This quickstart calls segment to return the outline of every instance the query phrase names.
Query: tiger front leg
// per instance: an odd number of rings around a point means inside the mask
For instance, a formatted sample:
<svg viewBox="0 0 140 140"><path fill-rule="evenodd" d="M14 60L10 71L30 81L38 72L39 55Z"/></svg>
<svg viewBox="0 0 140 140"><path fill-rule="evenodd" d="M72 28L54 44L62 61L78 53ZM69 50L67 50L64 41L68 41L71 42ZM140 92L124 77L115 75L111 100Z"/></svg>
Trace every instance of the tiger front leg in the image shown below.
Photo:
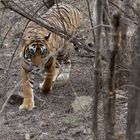
<svg viewBox="0 0 140 140"><path fill-rule="evenodd" d="M23 103L24 104L20 105L19 110L25 109L28 110L32 110L34 107L34 96L32 87L33 87L31 79L29 81L29 74L25 69L21 68L21 78L22 82L23 96L24 100L23 98Z"/></svg>
<svg viewBox="0 0 140 140"><path fill-rule="evenodd" d="M44 81L43 82L39 84L39 88L42 90L48 92L46 91L51 91L54 78L56 70L55 72L55 65L56 67L55 60L53 57L50 57L45 63L45 69L46 75L45 73Z"/></svg>

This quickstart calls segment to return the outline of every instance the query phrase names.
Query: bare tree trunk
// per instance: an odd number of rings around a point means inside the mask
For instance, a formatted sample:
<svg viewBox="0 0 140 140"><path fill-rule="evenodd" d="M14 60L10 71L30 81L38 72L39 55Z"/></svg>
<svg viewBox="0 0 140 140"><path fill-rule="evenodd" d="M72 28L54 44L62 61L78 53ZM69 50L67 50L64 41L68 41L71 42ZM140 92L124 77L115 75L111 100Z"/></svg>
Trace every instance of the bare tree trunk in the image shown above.
<svg viewBox="0 0 140 140"><path fill-rule="evenodd" d="M112 21L113 19L113 30L110 29L112 28L105 28L105 40L106 42L104 50L106 49L107 51L107 58L108 62L106 65L106 69L107 73L105 77L104 78L104 89L103 87L104 95L103 103L104 111L104 122L105 126L104 130L105 134L105 140L114 140L116 139L115 134L115 121L116 105L116 101L115 86L115 82L116 76L115 78L116 66L116 62L118 53L120 38L119 33L120 35L120 15L119 13L115 13L113 16ZM104 20L103 20L105 25L111 25L110 20L110 13L109 9L108 0L105 0L104 3ZM113 46L112 47L111 41L113 42ZM113 31L113 36L112 34Z"/></svg>
<svg viewBox="0 0 140 140"><path fill-rule="evenodd" d="M107 85L106 89L107 89L105 94L104 109L105 107L104 111L105 129L105 139L108 140L115 140L115 132L114 128L115 126L115 122L116 104L116 99L115 88L115 84L116 74L115 76L116 68L116 62L119 48L120 36L120 13L116 12L118 13L114 13L112 20L113 24L113 43L112 50L110 50L110 57L108 70Z"/></svg>
<svg viewBox="0 0 140 140"><path fill-rule="evenodd" d="M102 21L102 17L103 13L102 8L103 10L102 4L102 0L97 0L96 15L97 16L96 19L97 19L96 21L97 25L101 25L97 28L96 33L96 39L95 37L96 41L95 40L96 44L96 49L97 47L96 51L95 64L95 89L93 97L94 101L93 99L93 133L95 134L96 140L98 140L98 98L100 91L101 73L101 51L103 47L102 41L103 43L102 36L102 25L101 27Z"/></svg>
<svg viewBox="0 0 140 140"><path fill-rule="evenodd" d="M124 16L126 15L122 16L121 23L121 37L120 35L121 40L120 44L119 51L117 58L117 63L116 68L117 66L116 81L116 88L119 88L124 85L128 83L128 71L127 73L128 66L130 63L130 48L128 44L128 38L127 34L128 28L128 20L126 16ZM123 3L124 10L129 16L130 10L130 6L131 0L124 0Z"/></svg>
<svg viewBox="0 0 140 140"><path fill-rule="evenodd" d="M103 21L105 25L110 25L111 26L110 16L110 12L108 0L104 0L103 3L104 1L103 5L104 4L103 19ZM107 51L110 49L111 37L111 28L107 27L105 27L105 33L106 37L105 38L106 42L105 47L107 48L104 48L108 50Z"/></svg>
<svg viewBox="0 0 140 140"><path fill-rule="evenodd" d="M127 126L127 133L126 131L127 140L139 140L140 138L140 54L139 56L140 52L140 10L139 12L139 16L138 27L137 29L135 41L134 40L133 46L134 50L135 50L131 67L130 80L130 85L128 95L129 93L128 100L128 109Z"/></svg>

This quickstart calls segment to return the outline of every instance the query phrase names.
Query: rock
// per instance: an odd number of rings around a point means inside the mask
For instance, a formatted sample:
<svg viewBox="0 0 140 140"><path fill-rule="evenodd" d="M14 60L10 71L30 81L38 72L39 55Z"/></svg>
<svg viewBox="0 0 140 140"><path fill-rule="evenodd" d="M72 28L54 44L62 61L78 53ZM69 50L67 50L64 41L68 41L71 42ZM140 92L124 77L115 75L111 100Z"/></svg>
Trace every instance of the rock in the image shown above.
<svg viewBox="0 0 140 140"><path fill-rule="evenodd" d="M81 96L77 97L73 103L72 104L72 105L74 112L78 112L79 111L83 109L81 108L84 108L86 106L90 106L92 102L92 98L89 96Z"/></svg>
<svg viewBox="0 0 140 140"><path fill-rule="evenodd" d="M25 136L25 140L30 140L30 134L26 133Z"/></svg>

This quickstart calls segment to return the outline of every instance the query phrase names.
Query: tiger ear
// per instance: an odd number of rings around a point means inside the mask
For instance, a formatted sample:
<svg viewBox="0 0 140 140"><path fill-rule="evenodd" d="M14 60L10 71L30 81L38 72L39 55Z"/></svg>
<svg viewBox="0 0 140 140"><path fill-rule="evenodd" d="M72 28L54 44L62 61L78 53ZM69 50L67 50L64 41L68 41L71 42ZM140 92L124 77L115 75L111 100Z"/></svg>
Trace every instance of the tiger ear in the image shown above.
<svg viewBox="0 0 140 140"><path fill-rule="evenodd" d="M44 36L45 40L48 40L50 36L51 32L50 31L49 33L45 34L45 38Z"/></svg>

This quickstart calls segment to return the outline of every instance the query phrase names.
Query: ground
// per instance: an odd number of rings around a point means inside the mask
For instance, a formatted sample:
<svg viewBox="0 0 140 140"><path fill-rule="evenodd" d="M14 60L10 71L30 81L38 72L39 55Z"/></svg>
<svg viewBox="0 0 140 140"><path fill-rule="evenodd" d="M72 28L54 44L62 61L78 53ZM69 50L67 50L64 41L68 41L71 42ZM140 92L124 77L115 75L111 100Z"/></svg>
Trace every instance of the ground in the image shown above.
<svg viewBox="0 0 140 140"><path fill-rule="evenodd" d="M19 52L19 48L16 52L13 60L11 64L11 62L18 40L13 37L20 35L20 30L24 24L24 19L19 22L9 34L6 38L5 42L3 43L3 47L0 48L0 61L1 59L0 68L0 105L1 109L0 124L0 140L65 140L92 140L93 135L91 131L92 113L91 107L94 88L94 57L91 58L77 55L80 54L73 49L72 49L71 53L72 63L72 67L70 77L70 81L66 84L59 83L56 82L53 86L51 93L44 93L36 88L34 89L35 95L35 108L31 111L19 111L18 108L22 101L22 91L20 87L20 81ZM87 8L84 0L78 1L80 0L75 1L73 0L71 3L80 9L83 13L83 17L81 26L79 30L81 31L85 28L90 27L90 22L88 16ZM121 112L125 112L125 110L122 111L121 107L126 107L122 102L118 110L118 119L123 126L121 127L116 127L121 131L123 131L125 127L125 120L126 114L122 114ZM15 13L6 11L6 15L5 24L4 28L13 26L12 20L16 20ZM92 34L87 29L83 34L83 41L88 42L92 42ZM81 49L80 51L85 54L90 55ZM100 125L102 130L102 118ZM37 85L39 82L39 78L36 81ZM31 5L26 0L27 4ZM39 4L36 1L35 5ZM92 3L90 0L90 6Z"/></svg>
<svg viewBox="0 0 140 140"><path fill-rule="evenodd" d="M84 58L78 58L78 56L74 56L72 60L72 69L70 77L70 82L64 85L60 83L54 84L53 88L52 93L46 94L48 93L43 93L37 89L35 89L35 108L31 111L19 111L18 108L21 103L22 99L17 96L12 96L6 105L1 119L0 138L2 140L18 140L29 139L26 137L30 137L30 139L41 140L60 140L64 139L70 140L90 139L91 137L91 128L90 130L91 124L91 97L90 97L93 92L93 83L91 82L92 78L90 69L88 67L88 59L84 60ZM14 59L9 75L10 75L10 78L6 79L4 72L4 68L5 62L9 62L11 58L13 48L6 51L5 49L5 54L1 55L1 70L0 68L1 75L1 79L3 79L1 82L1 92L2 92L0 100L0 107L4 104L8 96L12 93L14 88L14 95L17 95L22 92L21 87L16 85L20 82L19 72L19 68L18 57ZM78 99L78 103L82 101L82 106L85 104L87 105L83 107L80 107L76 104ZM83 103L84 100L86 103ZM5 83L6 80L8 81ZM16 86L18 87L15 89ZM6 94L2 93L5 92Z"/></svg>

